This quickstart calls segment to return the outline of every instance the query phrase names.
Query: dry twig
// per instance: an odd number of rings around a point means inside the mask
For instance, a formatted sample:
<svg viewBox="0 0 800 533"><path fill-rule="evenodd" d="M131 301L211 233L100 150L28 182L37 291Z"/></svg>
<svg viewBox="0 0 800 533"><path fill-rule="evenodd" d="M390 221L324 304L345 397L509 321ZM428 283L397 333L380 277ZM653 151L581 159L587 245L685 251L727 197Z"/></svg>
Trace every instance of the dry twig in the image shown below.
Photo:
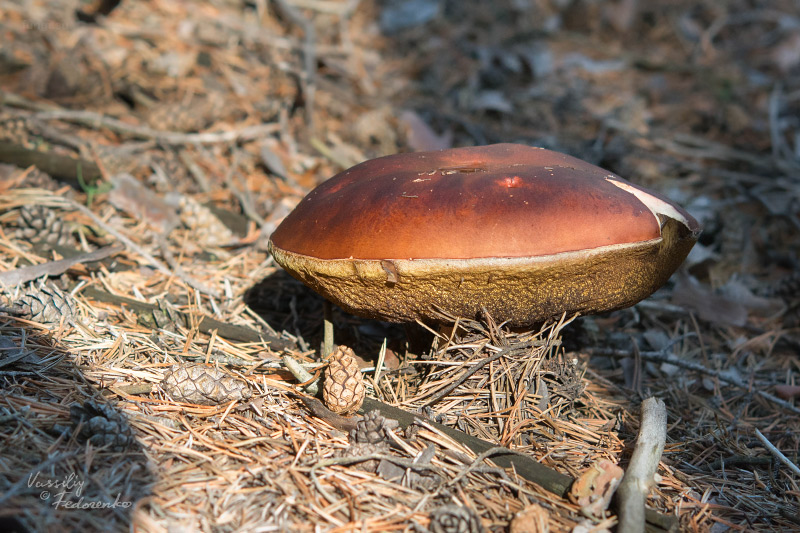
<svg viewBox="0 0 800 533"><path fill-rule="evenodd" d="M799 467L791 461L776 447L756 428L755 433L759 439L770 452L774 456L782 463L788 467L795 475L800 476L800 467Z"/></svg>
<svg viewBox="0 0 800 533"><path fill-rule="evenodd" d="M622 533L639 533L645 530L645 500L654 483L654 477L666 442L667 422L666 406L662 400L650 397L644 400L641 406L640 428L634 451L627 469L617 491L617 496L620 520L617 532Z"/></svg>
<svg viewBox="0 0 800 533"><path fill-rule="evenodd" d="M0 273L0 284L7 286L15 286L45 276L56 276L65 272L74 265L98 261L121 251L125 248L121 246L109 246L90 252L85 253L72 257L31 266L18 268L12 271Z"/></svg>
<svg viewBox="0 0 800 533"><path fill-rule="evenodd" d="M34 116L39 120L60 120L72 122L95 128L103 127L115 132L141 138L150 139L166 145L213 144L248 141L269 135L279 130L279 125L275 123L258 124L224 132L184 133L155 130L149 127L132 125L104 115L88 111L55 110L40 112Z"/></svg>

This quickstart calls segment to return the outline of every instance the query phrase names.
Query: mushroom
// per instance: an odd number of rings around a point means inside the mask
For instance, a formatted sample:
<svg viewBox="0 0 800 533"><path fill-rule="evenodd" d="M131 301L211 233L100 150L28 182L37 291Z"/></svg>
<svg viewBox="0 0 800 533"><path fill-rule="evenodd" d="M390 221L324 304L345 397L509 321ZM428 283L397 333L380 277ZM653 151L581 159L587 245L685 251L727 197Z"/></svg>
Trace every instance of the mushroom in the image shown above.
<svg viewBox="0 0 800 533"><path fill-rule="evenodd" d="M484 309L496 320L516 326L528 325L567 313L596 313L627 307L649 296L671 276L688 254L701 231L696 219L661 195L635 185L614 174L573 157L548 150L513 144L494 145L392 155L364 162L329 179L310 192L273 232L268 246L276 261L289 273L351 314L393 322L435 321L440 311L454 316L475 317Z"/></svg>

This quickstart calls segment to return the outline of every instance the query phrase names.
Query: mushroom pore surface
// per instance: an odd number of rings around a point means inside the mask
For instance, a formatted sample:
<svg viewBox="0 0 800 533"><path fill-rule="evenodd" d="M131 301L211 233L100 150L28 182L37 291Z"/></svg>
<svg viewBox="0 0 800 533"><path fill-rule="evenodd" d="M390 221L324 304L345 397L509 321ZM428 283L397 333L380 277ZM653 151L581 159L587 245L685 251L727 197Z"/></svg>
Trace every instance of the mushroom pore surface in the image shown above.
<svg viewBox="0 0 800 533"><path fill-rule="evenodd" d="M648 296L667 280L689 252L699 233L699 225L690 215L661 196L638 187L598 167L558 152L512 144L393 155L367 161L331 178L309 193L276 229L270 240L270 249L279 265L316 291L353 314L392 321L435 320L439 310L452 315L473 317L485 309L497 320L521 326L566 313L594 313L628 306Z"/></svg>

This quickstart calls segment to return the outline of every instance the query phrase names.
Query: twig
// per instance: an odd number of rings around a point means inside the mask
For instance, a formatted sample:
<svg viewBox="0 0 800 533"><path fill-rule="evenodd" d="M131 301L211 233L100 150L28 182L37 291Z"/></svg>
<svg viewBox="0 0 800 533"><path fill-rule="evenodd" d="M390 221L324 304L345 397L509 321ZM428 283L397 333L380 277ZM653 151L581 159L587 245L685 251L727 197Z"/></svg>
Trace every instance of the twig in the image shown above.
<svg viewBox="0 0 800 533"><path fill-rule="evenodd" d="M654 477L665 445L667 429L667 417L666 406L662 400L651 397L644 400L641 407L641 424L635 448L628 467L617 492L619 516L620 520L617 533L637 533L645 531L645 501L648 493L654 482Z"/></svg>
<svg viewBox="0 0 800 533"><path fill-rule="evenodd" d="M176 311L175 316L179 317L184 326L197 327L198 331L208 334L216 331L218 335L224 338L249 343L267 343L270 349L274 351L279 351L294 348L294 343L266 332L260 332L246 326L222 322L208 316L194 316L187 313ZM155 305L125 297L116 295L100 290L93 286L88 286L81 290L82 295L95 300L132 309L140 318L147 313L151 314L159 311L159 307Z"/></svg>
<svg viewBox="0 0 800 533"><path fill-rule="evenodd" d="M384 337L378 356L376 363L373 377L373 381L376 387L379 387L379 384L382 368L385 362L385 359L387 347L387 342L388 338Z"/></svg>
<svg viewBox="0 0 800 533"><path fill-rule="evenodd" d="M236 150L232 148L234 159L225 177L226 184L239 201L242 211L247 218L256 222L259 228L263 227L266 222L262 216L257 211L254 200L253 194L249 191L246 183L241 183L242 186L234 182L234 174L238 174L239 165L239 161L241 157L241 150Z"/></svg>
<svg viewBox="0 0 800 533"><path fill-rule="evenodd" d="M573 480L568 476L551 469L537 462L528 456L513 451L504 447L499 447L455 429L432 422L423 422L422 426L442 433L471 449L482 458L492 456L493 462L502 468L512 468L522 477L561 497L565 496ZM331 412L316 398L290 392L290 395L301 400L316 416L342 431L349 431L355 428L359 417L342 417ZM384 417L396 420L402 429L419 422L416 416L403 410L370 398L366 398L360 412L364 413L377 409Z"/></svg>
<svg viewBox="0 0 800 533"><path fill-rule="evenodd" d="M345 417L332 412L321 401L314 397L296 393L290 391L288 394L292 397L296 398L303 402L307 408L311 411L313 415L323 420L335 428L342 431L348 432L357 428L357 422L361 417L355 416Z"/></svg>
<svg viewBox="0 0 800 533"><path fill-rule="evenodd" d="M795 475L800 476L800 468L791 461L779 450L755 427L755 434L764 445L776 458L787 466Z"/></svg>
<svg viewBox="0 0 800 533"><path fill-rule="evenodd" d="M157 236L157 241L162 254L164 258L170 266L175 275L181 279L186 283L197 290L216 299L221 299L221 295L218 291L207 286L188 275L177 261L169 248L169 245L164 234L160 232Z"/></svg>
<svg viewBox="0 0 800 533"><path fill-rule="evenodd" d="M748 384L744 383L736 376L707 368L697 363L683 360L671 353L657 352L639 352L639 357L647 361L667 363L715 377L724 382L731 384L749 391L751 388ZM785 401L770 393L756 388L753 392L766 399L784 408L797 414L800 414L800 408L789 402ZM599 349L594 349L589 352L594 355L617 357L631 357L631 352L623 350Z"/></svg>
<svg viewBox="0 0 800 533"><path fill-rule="evenodd" d="M46 111L59 110L58 106L47 102L41 102L30 100L10 92L0 90L0 105L7 106L12 106L27 109L42 111Z"/></svg>
<svg viewBox="0 0 800 533"><path fill-rule="evenodd" d="M348 16L354 8L353 4L358 4L359 0L357 0L344 3L339 1L321 0L292 0L292 4L297 8L310 9L322 13L341 16Z"/></svg>
<svg viewBox="0 0 800 533"><path fill-rule="evenodd" d="M80 211L93 220L93 222L104 230L117 238L129 249L137 253L163 273L169 276L177 276L188 285L203 293L216 298L220 297L217 291L206 287L181 270L180 272L173 272L165 265L147 252L119 231L108 224L86 207L66 197L64 201L72 208Z"/></svg>
<svg viewBox="0 0 800 533"><path fill-rule="evenodd" d="M513 468L518 475L561 497L565 496L573 480L569 476L562 474L543 465L526 455L505 448L502 452L498 451L492 453L492 461L502 468ZM377 408L384 417L397 420L400 427L404 429L413 424L418 424L442 433L469 448L477 454L483 453L498 447L488 442L453 428L430 421L420 423L415 415L371 398L365 398L364 403L360 412L368 412Z"/></svg>
<svg viewBox="0 0 800 533"><path fill-rule="evenodd" d="M781 134L778 119L782 88L780 82L777 82L770 93L768 105L768 109L769 127L771 144L772 156L777 159L782 155L784 144Z"/></svg>
<svg viewBox="0 0 800 533"><path fill-rule="evenodd" d="M316 488L332 505L339 501L334 498L323 488L316 475L316 471L320 468L337 465L345 466L363 462L370 460L383 460L391 462L400 466L406 469L438 471L438 467L422 463L418 463L411 459L397 457L384 454L373 454L351 457L340 457L321 460L312 467L310 471L310 476Z"/></svg>
<svg viewBox="0 0 800 533"><path fill-rule="evenodd" d="M309 142L313 148L314 148L322 155L341 168L347 168L352 166L352 162L341 156L331 149L321 140L315 137L312 137Z"/></svg>
<svg viewBox="0 0 800 533"><path fill-rule="evenodd" d="M316 395L318 391L319 378L314 379L314 375L309 372L291 356L285 355L281 358L284 365L300 383L309 383L304 388L305 391L312 396Z"/></svg>
<svg viewBox="0 0 800 533"><path fill-rule="evenodd" d="M41 277L45 275L50 276L56 276L63 273L76 264L92 262L101 260L123 250L123 246L108 246L95 251L81 254L73 257L20 268L11 271L0 273L0 284L7 286L15 286Z"/></svg>
<svg viewBox="0 0 800 533"><path fill-rule="evenodd" d="M469 466L460 470L459 474L448 483L448 485L454 485L464 477L469 474L469 472L476 469L483 461L492 456L498 454L506 454L509 449L501 446L495 446L485 451L481 452ZM506 475L504 471L502 475Z"/></svg>
<svg viewBox="0 0 800 533"><path fill-rule="evenodd" d="M149 127L132 125L104 115L88 111L54 110L36 114L35 118L39 120L62 120L76 123L95 128L104 127L117 133L126 134L137 137L151 139L166 145L207 144L226 143L251 140L274 133L280 129L279 123L266 123L249 126L229 131L220 132L186 133L155 130Z"/></svg>
<svg viewBox="0 0 800 533"><path fill-rule="evenodd" d="M313 135L314 129L314 104L315 96L317 60L316 57L316 32L313 22L307 19L293 6L285 0L274 0L276 4L286 17L301 28L304 34L303 49L303 63L304 75L301 81L303 86L305 111L306 111L306 123Z"/></svg>
<svg viewBox="0 0 800 533"><path fill-rule="evenodd" d="M80 175L84 181L91 183L101 177L100 171L95 163L84 159L73 157L53 151L42 151L32 148L3 141L0 145L0 162L10 163L23 168L33 166L54 177L65 181L75 188L80 188L80 183L78 176Z"/></svg>

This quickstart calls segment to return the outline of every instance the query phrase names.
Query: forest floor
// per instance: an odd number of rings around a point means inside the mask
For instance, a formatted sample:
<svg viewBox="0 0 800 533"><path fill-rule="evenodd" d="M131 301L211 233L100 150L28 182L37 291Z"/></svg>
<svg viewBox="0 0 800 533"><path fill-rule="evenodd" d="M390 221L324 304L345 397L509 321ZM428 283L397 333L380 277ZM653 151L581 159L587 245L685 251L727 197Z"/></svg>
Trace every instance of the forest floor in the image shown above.
<svg viewBox="0 0 800 533"><path fill-rule="evenodd" d="M0 0L0 462L0 529L11 531L605 531L617 524L614 506L591 513L566 489L606 460L626 468L640 427L639 406L650 395L664 400L668 412L667 442L648 501L651 531L800 531L800 10L795 0L617 0L509 0L498 2L451 0L96 1ZM668 196L700 220L705 229L682 269L655 295L627 310L552 323L528 332L465 319L449 336L438 333L427 354L408 353L404 328L333 311L336 341L352 347L363 364L372 419L384 439L369 448L356 447L359 428L330 415L305 396L287 361L321 372L322 299L281 271L265 250L269 235L310 189L343 169L383 154L513 141L569 153ZM499 445L523 454L512 469L500 461ZM465 371L501 350L503 355L464 379Z"/></svg>

